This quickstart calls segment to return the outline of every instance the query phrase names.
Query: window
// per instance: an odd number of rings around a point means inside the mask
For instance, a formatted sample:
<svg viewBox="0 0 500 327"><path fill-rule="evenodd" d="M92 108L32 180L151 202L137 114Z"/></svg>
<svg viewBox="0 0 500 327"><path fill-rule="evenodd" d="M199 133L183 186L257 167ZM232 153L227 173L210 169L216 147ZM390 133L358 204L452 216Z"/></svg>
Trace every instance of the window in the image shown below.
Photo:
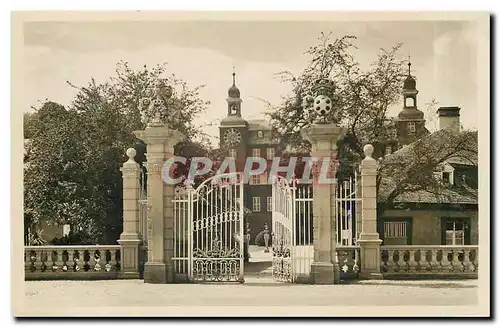
<svg viewBox="0 0 500 327"><path fill-rule="evenodd" d="M443 245L470 245L470 233L468 221L465 219L442 219L442 241Z"/></svg>
<svg viewBox="0 0 500 327"><path fill-rule="evenodd" d="M450 183L450 172L443 172L442 174L442 178L444 183Z"/></svg>
<svg viewBox="0 0 500 327"><path fill-rule="evenodd" d="M258 131L257 134L258 138L263 138L263 132L262 131Z"/></svg>
<svg viewBox="0 0 500 327"><path fill-rule="evenodd" d="M268 148L267 151L267 160L273 160L273 159L275 155L275 149L273 148Z"/></svg>
<svg viewBox="0 0 500 327"><path fill-rule="evenodd" d="M256 212L260 212L261 210L261 208L260 197L253 197L252 199L252 203L253 211Z"/></svg>
<svg viewBox="0 0 500 327"><path fill-rule="evenodd" d="M392 152L392 147L389 145L385 147L385 154L386 156L391 154Z"/></svg>
<svg viewBox="0 0 500 327"><path fill-rule="evenodd" d="M267 211L270 212L272 211L272 197L267 197Z"/></svg>
<svg viewBox="0 0 500 327"><path fill-rule="evenodd" d="M252 156L255 157L260 157L260 149L256 148L258 149L252 149Z"/></svg>
<svg viewBox="0 0 500 327"><path fill-rule="evenodd" d="M251 175L251 184L256 185L262 184L260 183L261 179L260 175Z"/></svg>
<svg viewBox="0 0 500 327"><path fill-rule="evenodd" d="M407 236L407 228L406 222L384 222L384 238L387 239L392 239L399 238L397 239L406 238Z"/></svg>
<svg viewBox="0 0 500 327"><path fill-rule="evenodd" d="M406 98L405 99L405 106L408 107L413 107L415 106L415 102L413 98L412 97L408 97Z"/></svg>
<svg viewBox="0 0 500 327"><path fill-rule="evenodd" d="M236 156L236 149L230 149L229 152L229 157L236 158L237 154Z"/></svg>
<svg viewBox="0 0 500 327"><path fill-rule="evenodd" d="M410 133L414 133L416 131L416 127L415 122L408 122L408 130Z"/></svg>

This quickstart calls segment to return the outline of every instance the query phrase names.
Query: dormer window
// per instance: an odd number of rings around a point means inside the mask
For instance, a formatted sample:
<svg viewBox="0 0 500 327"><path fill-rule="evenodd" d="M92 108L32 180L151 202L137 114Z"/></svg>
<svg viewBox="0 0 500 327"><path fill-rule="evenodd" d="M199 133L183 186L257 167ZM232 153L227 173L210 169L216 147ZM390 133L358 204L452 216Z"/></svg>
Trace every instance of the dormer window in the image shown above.
<svg viewBox="0 0 500 327"><path fill-rule="evenodd" d="M416 125L415 122L408 122L408 132L411 133L415 133L416 129Z"/></svg>
<svg viewBox="0 0 500 327"><path fill-rule="evenodd" d="M442 175L443 182L448 183L450 183L450 173L448 172L443 172Z"/></svg>
<svg viewBox="0 0 500 327"><path fill-rule="evenodd" d="M453 185L454 183L453 172L443 172L442 175L442 179L445 184Z"/></svg>
<svg viewBox="0 0 500 327"><path fill-rule="evenodd" d="M258 131L257 134L258 138L263 138L263 132L262 131Z"/></svg>

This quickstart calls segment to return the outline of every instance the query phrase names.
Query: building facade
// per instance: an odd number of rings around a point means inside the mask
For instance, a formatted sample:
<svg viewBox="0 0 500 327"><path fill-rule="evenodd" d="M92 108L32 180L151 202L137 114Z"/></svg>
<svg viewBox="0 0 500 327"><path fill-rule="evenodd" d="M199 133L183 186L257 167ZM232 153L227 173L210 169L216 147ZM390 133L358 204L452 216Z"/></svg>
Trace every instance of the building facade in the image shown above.
<svg viewBox="0 0 500 327"><path fill-rule="evenodd" d="M383 241L383 245L478 245L478 160L477 153L468 153L467 158L461 157L451 157L441 163L433 173L435 177L446 185L446 189L438 195L426 190L407 192L397 197L392 208L379 213L378 220L378 233ZM417 141L424 140L430 144L438 144L446 151L446 140L449 132L460 133L460 107L440 107L437 111L439 127L438 131L431 133L425 128L425 120L423 112L418 109L416 82L409 70L403 86L404 107L394 121L397 132L397 142L388 143L384 156L404 156ZM390 182L381 185L379 189L379 204L385 201L384 195ZM383 179L390 180L392 176L382 176ZM475 146L477 151L477 137ZM394 153L390 149L397 149Z"/></svg>
<svg viewBox="0 0 500 327"><path fill-rule="evenodd" d="M264 158L267 162L265 173L249 176L248 182L244 187L244 204L249 213L245 218L250 228L250 244L255 244L256 238L259 233L263 231L266 223L271 229L271 197L272 187L269 181L269 171L273 160L278 154L278 144L273 139L271 126L264 120L245 120L242 114L242 101L240 91L236 85L235 76L233 72L233 85L228 89L227 106L227 116L221 120L219 128L220 142L220 147L226 156L234 158L237 172L243 172L245 168L245 162L248 157L259 157Z"/></svg>

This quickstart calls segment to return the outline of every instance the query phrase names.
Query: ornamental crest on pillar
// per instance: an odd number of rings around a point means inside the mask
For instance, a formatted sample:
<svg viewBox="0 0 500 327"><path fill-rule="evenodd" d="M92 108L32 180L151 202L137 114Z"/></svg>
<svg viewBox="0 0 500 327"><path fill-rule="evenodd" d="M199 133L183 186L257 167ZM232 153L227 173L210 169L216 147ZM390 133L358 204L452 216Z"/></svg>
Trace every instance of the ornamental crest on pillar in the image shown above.
<svg viewBox="0 0 500 327"><path fill-rule="evenodd" d="M338 115L335 109L336 104L338 100L336 95L334 94L335 88L334 82L327 78L316 79L310 89L302 94L302 103L301 105L308 119L314 123L323 124L338 123Z"/></svg>
<svg viewBox="0 0 500 327"><path fill-rule="evenodd" d="M163 126L162 119L163 121L168 113L168 107L174 103L174 100L172 99L173 91L172 86L166 85L164 81L158 81L155 85L154 89L151 96L140 99L139 108L141 112L144 111L145 113L144 120L147 125L152 127L157 126ZM154 117L151 119L146 117Z"/></svg>

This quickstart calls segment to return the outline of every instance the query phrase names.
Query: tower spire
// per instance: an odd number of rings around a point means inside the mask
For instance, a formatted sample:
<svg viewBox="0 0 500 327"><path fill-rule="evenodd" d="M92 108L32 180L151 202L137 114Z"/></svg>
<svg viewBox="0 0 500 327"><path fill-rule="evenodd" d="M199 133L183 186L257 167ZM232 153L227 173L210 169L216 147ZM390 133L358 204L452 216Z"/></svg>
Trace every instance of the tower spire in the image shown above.
<svg viewBox="0 0 500 327"><path fill-rule="evenodd" d="M233 65L233 74L232 72L233 80L233 86L235 86L235 68Z"/></svg>
<svg viewBox="0 0 500 327"><path fill-rule="evenodd" d="M411 57L412 56L408 55L408 75L411 76Z"/></svg>

